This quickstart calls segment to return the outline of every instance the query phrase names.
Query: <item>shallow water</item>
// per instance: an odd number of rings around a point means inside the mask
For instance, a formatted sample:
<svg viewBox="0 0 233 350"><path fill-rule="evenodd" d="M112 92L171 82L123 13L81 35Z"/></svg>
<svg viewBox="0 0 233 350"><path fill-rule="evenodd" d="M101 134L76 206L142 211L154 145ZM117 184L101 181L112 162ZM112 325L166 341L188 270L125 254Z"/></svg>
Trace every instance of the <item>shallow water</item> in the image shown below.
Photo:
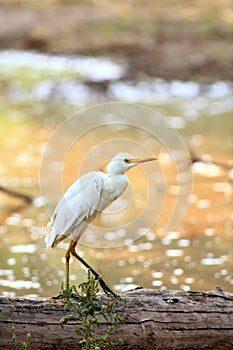
<svg viewBox="0 0 233 350"><path fill-rule="evenodd" d="M104 276L109 285L117 291L133 288L139 285L144 287L162 289L170 288L187 290L194 289L209 290L219 286L228 291L233 291L232 177L232 114L233 106L231 82L219 82L201 85L195 82L166 81L147 76L136 82L121 80L127 67L121 62L115 62L107 58L74 57L41 55L34 53L9 51L0 53L1 96L0 111L0 143L1 147L0 162L1 185L31 195L37 199L32 206L25 206L22 201L0 192L0 291L2 295L52 295L57 294L64 279L64 255L68 242L61 243L55 250L46 250L43 238L43 231L48 219L40 198L39 176L40 164L47 142L57 126L81 108L97 103L116 101L139 103L153 108L164 115L183 137L189 149L195 154L203 157L201 161L193 163L193 190L188 211L181 224L169 233L165 232L166 222L176 198L178 189L175 170L167 150L146 133L135 131L132 127L98 128L83 135L69 150L64 163L62 180L64 189L76 178L78 165L82 164L83 172L93 168L88 159L103 166L105 149L114 154L119 144L107 142L119 137L123 140L134 140L160 155L160 168L155 169L157 176L154 186L154 201L160 202L164 185L162 173L166 179L166 206L153 227L145 234L144 228L155 207L151 205L145 218L129 233L125 227L125 220L136 217L145 206L147 184L142 170L131 169L129 176L132 183L126 195L111 209L117 211L117 205L124 206L128 198L134 198L124 215L106 212L97 220L94 227L83 235L83 242L79 246L80 253ZM86 271L79 263L71 260L71 281L77 284L86 278ZM111 114L105 116L107 122L120 116ZM117 238L122 243L113 248L111 242ZM108 227L103 235L97 234L98 228ZM106 146L100 149L92 147L105 142ZM100 85L105 80L111 80L107 85ZM109 248L100 249L103 245ZM135 239L130 241L132 234Z"/></svg>

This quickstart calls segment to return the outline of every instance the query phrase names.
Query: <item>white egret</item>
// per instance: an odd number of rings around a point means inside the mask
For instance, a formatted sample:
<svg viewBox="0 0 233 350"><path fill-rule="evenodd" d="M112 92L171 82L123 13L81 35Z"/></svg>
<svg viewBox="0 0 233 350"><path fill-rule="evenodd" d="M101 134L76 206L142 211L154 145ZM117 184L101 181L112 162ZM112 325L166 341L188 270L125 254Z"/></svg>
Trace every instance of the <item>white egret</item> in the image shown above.
<svg viewBox="0 0 233 350"><path fill-rule="evenodd" d="M126 189L129 182L128 178L125 172L138 164L156 160L157 158L136 159L131 154L125 153L119 153L109 162L106 172L98 171L89 172L78 179L70 186L58 203L45 230L45 240L47 248L52 247L53 248L65 238L70 237L71 241L65 256L66 262L66 287L69 288L69 262L71 254L90 270L98 280L105 293L115 294L106 284L99 274L84 260L76 253L75 248L82 234L85 230L90 222L95 218L98 213L102 211L122 194Z"/></svg>

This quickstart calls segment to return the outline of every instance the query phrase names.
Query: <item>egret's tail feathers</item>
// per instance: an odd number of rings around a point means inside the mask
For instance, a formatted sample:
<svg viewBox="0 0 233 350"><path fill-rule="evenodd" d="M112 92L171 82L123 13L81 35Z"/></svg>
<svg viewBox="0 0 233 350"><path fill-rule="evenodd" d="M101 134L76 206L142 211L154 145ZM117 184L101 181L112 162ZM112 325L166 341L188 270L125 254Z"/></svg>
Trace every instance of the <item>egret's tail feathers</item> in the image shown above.
<svg viewBox="0 0 233 350"><path fill-rule="evenodd" d="M53 220L51 219L48 223L46 227L44 232L45 236L45 239L44 240L46 244L47 248L53 247L54 241L54 240L51 234L52 233L53 225Z"/></svg>

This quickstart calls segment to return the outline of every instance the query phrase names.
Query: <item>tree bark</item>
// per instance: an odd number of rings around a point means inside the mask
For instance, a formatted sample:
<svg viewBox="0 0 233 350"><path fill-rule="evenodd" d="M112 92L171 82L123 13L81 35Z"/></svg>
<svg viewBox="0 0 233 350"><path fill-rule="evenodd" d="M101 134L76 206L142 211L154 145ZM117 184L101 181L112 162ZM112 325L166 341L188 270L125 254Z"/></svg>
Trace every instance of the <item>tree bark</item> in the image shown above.
<svg viewBox="0 0 233 350"><path fill-rule="evenodd" d="M167 291L159 291L143 289L120 294L126 298L125 321L116 331L113 335L113 340L117 340L120 336L123 340L123 344L110 347L112 349L126 350L185 349L207 349L222 350L233 349L233 294L221 291L197 292ZM33 299L0 297L0 349L15 349L12 339L11 327L14 326L17 337L21 342L25 341L27 333L31 333L30 347L34 350L58 349L62 350L69 349L82 349L78 342L82 339L73 332L81 323L76 321L65 324L63 329L59 324L61 318L69 314L62 301L49 298L41 298ZM106 322L100 324L100 329L106 327ZM99 297L104 300L105 294Z"/></svg>

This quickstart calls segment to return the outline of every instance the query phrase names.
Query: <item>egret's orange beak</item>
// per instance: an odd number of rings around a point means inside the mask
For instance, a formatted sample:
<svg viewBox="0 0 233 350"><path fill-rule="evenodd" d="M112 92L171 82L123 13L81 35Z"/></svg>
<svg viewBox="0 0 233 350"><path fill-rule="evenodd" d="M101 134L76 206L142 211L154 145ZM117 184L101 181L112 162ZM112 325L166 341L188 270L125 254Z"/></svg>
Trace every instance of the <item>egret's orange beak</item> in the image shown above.
<svg viewBox="0 0 233 350"><path fill-rule="evenodd" d="M159 159L155 157L153 158L139 159L130 159L129 158L128 163L141 163L148 162L156 160L157 160Z"/></svg>

